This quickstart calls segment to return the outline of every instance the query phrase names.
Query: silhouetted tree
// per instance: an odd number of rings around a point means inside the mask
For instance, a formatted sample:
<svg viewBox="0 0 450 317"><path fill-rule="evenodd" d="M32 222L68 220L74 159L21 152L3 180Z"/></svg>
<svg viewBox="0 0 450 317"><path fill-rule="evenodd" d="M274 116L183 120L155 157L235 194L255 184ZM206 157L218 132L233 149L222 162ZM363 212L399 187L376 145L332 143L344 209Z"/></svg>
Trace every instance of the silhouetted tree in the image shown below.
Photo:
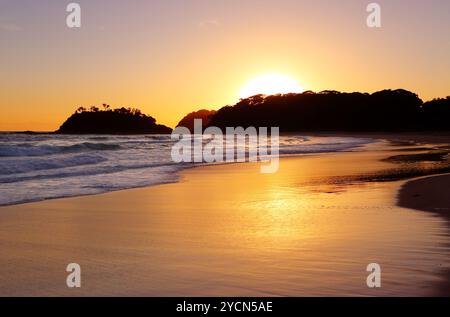
<svg viewBox="0 0 450 317"><path fill-rule="evenodd" d="M228 126L240 126L247 127L251 126L280 127L281 131L287 132L300 131L417 131L425 129L432 129L449 130L449 120L450 98L435 100L424 104L422 100L414 93L403 89L383 90L372 94L356 92L350 93L344 93L332 90L327 90L317 93L309 91L299 94L292 94L265 96L259 95L243 99L233 106L225 106L211 116L209 125L224 128Z"/></svg>
<svg viewBox="0 0 450 317"><path fill-rule="evenodd" d="M76 111L75 113L81 113L87 110L85 109L87 108L81 107L79 107Z"/></svg>

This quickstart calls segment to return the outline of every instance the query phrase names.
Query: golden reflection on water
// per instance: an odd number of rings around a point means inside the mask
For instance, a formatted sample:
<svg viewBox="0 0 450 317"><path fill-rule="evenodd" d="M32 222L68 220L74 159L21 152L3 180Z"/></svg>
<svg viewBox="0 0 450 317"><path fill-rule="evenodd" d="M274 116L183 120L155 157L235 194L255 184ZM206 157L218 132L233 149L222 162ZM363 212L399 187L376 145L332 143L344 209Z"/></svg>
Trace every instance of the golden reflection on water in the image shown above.
<svg viewBox="0 0 450 317"><path fill-rule="evenodd" d="M199 173L207 173L209 178L207 185L195 177L185 184L193 189L189 196L199 202L193 210L189 210L183 219L188 222L188 227L182 230L201 232L201 244L185 245L190 273L194 276L209 276L214 283L212 295L255 295L268 293L278 295L365 295L425 294L433 292L432 282L437 280L439 265L448 261L448 250L442 251L441 244L448 238L442 235L447 230L441 221L428 213L417 212L395 207L395 190L399 183L371 184L353 186L347 191L317 191L317 186L296 186L296 184L307 184L306 179L312 176L324 176L320 167L332 162L338 168L345 169L347 162L340 163L334 158L319 158L302 161L296 160L285 160L279 173L269 176L254 174L254 170L249 167L240 167L231 172L228 167L207 169ZM375 291L365 286L366 266L372 262L379 262L384 269L384 289ZM190 255L197 252L203 253L209 264L209 273L198 269L198 263ZM217 282L217 276L226 276L225 280ZM297 176L300 169L302 177ZM368 166L367 169L380 167Z"/></svg>

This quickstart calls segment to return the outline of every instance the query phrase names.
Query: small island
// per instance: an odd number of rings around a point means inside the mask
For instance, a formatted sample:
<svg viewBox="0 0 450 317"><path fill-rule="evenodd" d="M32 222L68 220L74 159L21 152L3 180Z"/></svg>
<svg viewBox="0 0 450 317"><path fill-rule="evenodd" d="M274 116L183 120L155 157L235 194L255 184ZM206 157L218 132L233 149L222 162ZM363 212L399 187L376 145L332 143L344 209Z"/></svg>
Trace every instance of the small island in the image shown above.
<svg viewBox="0 0 450 317"><path fill-rule="evenodd" d="M173 130L167 126L161 125L156 123L156 119L150 116L143 114L140 109L132 108L123 108L111 109L109 105L103 103L103 109L93 106L88 109L80 107L67 119L55 133L60 134L170 134Z"/></svg>

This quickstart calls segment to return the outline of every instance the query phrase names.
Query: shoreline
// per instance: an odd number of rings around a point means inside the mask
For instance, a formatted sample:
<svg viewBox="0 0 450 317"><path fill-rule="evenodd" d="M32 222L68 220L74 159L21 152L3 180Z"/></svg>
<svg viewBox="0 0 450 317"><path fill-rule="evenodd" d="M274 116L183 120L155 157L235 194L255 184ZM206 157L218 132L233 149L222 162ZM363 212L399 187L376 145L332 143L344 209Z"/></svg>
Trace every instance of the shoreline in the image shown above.
<svg viewBox="0 0 450 317"><path fill-rule="evenodd" d="M446 219L449 223L450 228L450 196L442 193L442 189L450 188L450 173L444 173L446 174L429 175L409 180L399 188L398 195L398 205L405 208L429 212L436 214Z"/></svg>
<svg viewBox="0 0 450 317"><path fill-rule="evenodd" d="M437 194L437 187L441 188L450 187L450 173L445 173L421 175L415 176L406 176L401 178L382 181L386 182L404 181L404 184L399 187L398 192L398 206L411 209L436 213L446 218L450 222L450 196L445 196ZM227 166L246 164L262 164L262 162L255 163L249 162L227 162L229 163L209 164L204 164L185 167L176 172L178 180L158 183L135 187L112 190L98 193L75 196L69 196L38 200L29 201L2 205L0 203L0 208L26 205L56 200L74 199L132 190L149 188L169 184L175 184L182 181L184 171L202 168L227 165ZM297 159L305 157L351 153L355 151L344 151L287 155L280 156L280 159L292 158ZM379 139L373 138L373 143L365 144L364 146L381 142L388 139L381 138ZM424 192L424 196L417 197L417 192ZM365 180L361 182L369 182L372 180ZM429 187L433 187L435 191L430 190ZM442 197L445 201L439 201ZM359 146L352 149L361 148Z"/></svg>
<svg viewBox="0 0 450 317"><path fill-rule="evenodd" d="M287 154L281 154L279 158L297 158L345 153L349 153L363 151L369 146L375 144L381 144L386 142L393 146L401 147L405 147L405 152L423 151L427 148L417 147L424 144L429 146L445 144L438 142L450 141L450 135L437 137L435 136L423 136L407 133L401 134L388 135L381 133L370 133L364 134L338 133L317 133L305 134L305 137L344 137L369 139L368 143L362 145L358 145L349 149L326 152ZM389 170L380 170L378 175L354 175L353 181L367 182L376 181L392 181L414 179L419 177L450 172L450 165L445 169L440 169L436 171L419 170L402 174ZM32 199L25 201L12 203L0 204L0 207L17 206L61 199L73 198L90 196L142 188L150 187L167 184L178 183L179 179L175 180L169 180L132 187L119 188L107 190L95 193L76 195L70 195L51 198L37 199ZM179 178L181 173L186 170L211 166L242 164L242 162L223 162L225 163L199 164L194 164L190 166L184 166L174 173L175 178ZM421 143L422 138L427 138L427 142ZM342 179L343 182L349 182L349 179ZM260 165L265 162L259 162ZM408 156L406 155L397 155L400 156ZM412 148L416 145L416 149ZM398 154L402 154L400 150ZM247 164L252 162L244 162ZM283 134L286 136L290 134Z"/></svg>
<svg viewBox="0 0 450 317"><path fill-rule="evenodd" d="M110 193L135 189L144 188L167 184L178 183L181 173L186 170L211 166L231 165L244 163L247 164L253 162L238 162L233 162L205 163L206 162L199 163L183 164L175 171L171 174L177 179L169 180L163 180L143 185L120 188L110 189L93 193L58 196L47 198L33 198L17 202L7 203L0 203L0 207L17 206L61 199L73 198L100 195L107 193ZM376 139L371 139L368 143L361 145L355 145L354 147L343 150L331 150L328 152L319 152L287 154L280 154L279 159L284 158L295 157L300 158L306 156L311 156L328 154L339 153L347 153L380 141ZM257 164L267 164L266 162L262 161ZM329 137L333 137L333 135L329 135ZM308 136L304 135L307 139Z"/></svg>

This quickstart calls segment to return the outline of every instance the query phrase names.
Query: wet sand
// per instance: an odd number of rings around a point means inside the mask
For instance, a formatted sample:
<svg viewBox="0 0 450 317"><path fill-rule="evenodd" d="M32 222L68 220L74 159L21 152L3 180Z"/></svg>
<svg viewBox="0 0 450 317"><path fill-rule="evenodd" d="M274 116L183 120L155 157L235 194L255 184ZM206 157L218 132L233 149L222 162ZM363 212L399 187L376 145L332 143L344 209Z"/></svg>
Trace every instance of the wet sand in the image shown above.
<svg viewBox="0 0 450 317"><path fill-rule="evenodd" d="M430 176L411 181L405 184L400 191L399 196L399 205L408 208L433 212L446 219L450 222L450 197L449 193L450 187L450 175L446 175L434 176Z"/></svg>
<svg viewBox="0 0 450 317"><path fill-rule="evenodd" d="M383 143L370 145L362 152L325 154L310 156L281 158L279 172L275 174L259 174L259 164L250 163L203 167L182 171L182 182L92 196L63 199L0 208L0 296L35 296L117 296L376 296L419 296L448 295L448 290L440 286L446 281L450 255L448 222L432 213L397 206L397 191L406 181L380 182L356 182L360 174L369 175L393 168L396 164L382 159L402 153L402 148ZM80 263L82 270L82 288L67 289L65 267L71 262ZM382 288L368 289L366 266L373 261L382 266Z"/></svg>
<svg viewBox="0 0 450 317"><path fill-rule="evenodd" d="M448 195L450 187L450 174L424 177L422 178L407 182L400 190L398 196L398 205L407 208L428 211L433 213L444 219L448 222L448 227L450 228L450 195ZM447 269L447 272L443 275L446 276L438 286L438 292L444 296L450 296L450 269ZM450 236L450 231L446 234Z"/></svg>

